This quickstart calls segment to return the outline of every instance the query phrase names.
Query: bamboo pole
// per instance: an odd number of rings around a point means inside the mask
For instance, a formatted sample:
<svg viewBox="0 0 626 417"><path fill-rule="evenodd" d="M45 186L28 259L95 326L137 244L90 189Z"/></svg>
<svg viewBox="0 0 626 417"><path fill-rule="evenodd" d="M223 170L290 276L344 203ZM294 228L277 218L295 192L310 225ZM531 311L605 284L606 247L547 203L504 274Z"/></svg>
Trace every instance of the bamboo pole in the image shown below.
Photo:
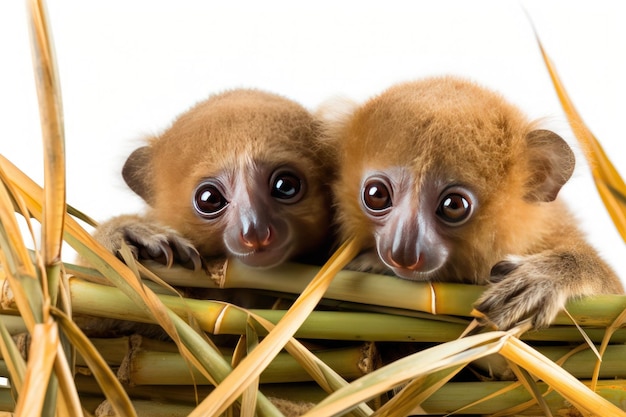
<svg viewBox="0 0 626 417"><path fill-rule="evenodd" d="M465 328L465 324L438 321L436 315L431 319L408 317L377 313L336 311L314 311L296 333L296 337L338 340L412 341L431 342L443 342L451 340L459 336ZM117 289L72 278L70 284L74 311L83 314L142 322L148 321L139 308L135 305ZM181 315L185 315L192 311L202 329L210 333L229 334L243 334L247 318L246 314L237 309L228 309L224 312L224 304L220 302L201 300L182 300L177 297L162 295L158 296L171 308ZM571 326L554 326L544 330L527 332L522 336L523 340L534 342L549 341L547 342L579 343L585 341L577 328ZM578 315L575 319L583 321L598 309L606 310L606 317L617 313L621 307L622 296L611 296L587 301L584 308L578 302L574 310ZM21 317L13 315L0 314L0 319L6 322L13 335L24 330ZM280 310L261 310L253 309L252 312L275 323L282 318L284 312ZM604 336L605 328L584 328L585 333L595 342L600 342ZM626 329L620 329L612 337L612 343L626 343ZM263 328L257 327L259 334L266 334ZM609 305L616 310L612 312L605 305ZM220 320L220 326L216 327L218 316Z"/></svg>
<svg viewBox="0 0 626 417"><path fill-rule="evenodd" d="M186 385L190 386L194 384L205 385L210 383L200 373L196 372L191 375L182 357L178 353L159 352L140 350L130 357L125 374L128 379L128 383L135 385ZM326 351L316 352L316 356L347 380L358 378L364 374L364 370L359 368L362 358L363 346L352 348L334 349ZM288 383L313 381L312 377L299 365L295 359L288 354L281 354L275 357L269 366L265 368L260 378L260 382L264 384L271 383ZM225 357L229 360L233 358L229 355Z"/></svg>
<svg viewBox="0 0 626 417"><path fill-rule="evenodd" d="M113 367L119 367L126 357L131 359L128 367L127 382L134 385L205 385L210 383L197 372L191 376L186 363L172 343L158 342L143 338L140 349L133 353L128 337L105 339L92 339L92 341L105 360ZM368 371L361 366L366 350L365 345L359 345L314 352L321 360L347 379L352 379L362 376ZM313 380L290 355L281 353L266 370L261 379L262 383L308 382ZM626 379L626 345L609 345L604 355L599 376L602 379ZM578 379L592 379L596 355L589 349L570 356L560 367ZM570 352L571 346L543 346L534 349L555 362ZM4 360L0 360L0 376L8 375L8 369ZM75 363L79 366L86 366L79 354ZM156 350L151 345L163 345ZM226 354L227 359L232 358Z"/></svg>
<svg viewBox="0 0 626 417"><path fill-rule="evenodd" d="M461 334L466 326L460 324L443 322L436 326L429 320L417 318L387 315L378 313L314 311L296 333L296 337L309 338L352 340L404 341L429 341L434 342L454 339ZM150 322L149 318L129 299L121 292L115 288L87 282L72 277L70 284L72 305L75 313L141 322ZM183 299L173 296L159 295L160 299L170 308L182 317L192 312L202 329L213 334L244 334L248 314L238 309L225 307L225 303L212 301ZM254 313L276 324L283 316L285 311L273 310L250 310ZM259 325L256 330L262 335L268 333Z"/></svg>
<svg viewBox="0 0 626 417"><path fill-rule="evenodd" d="M345 306L363 309L373 308L379 311L401 315L415 315L411 312L424 312L431 314L433 310L443 320L448 319L442 315L471 317L472 305L482 293L485 288L475 285L451 283L422 283L399 279L391 276L343 270L338 272L324 296L329 306ZM248 267L234 259L228 261L216 260L204 270L194 271L180 267L168 268L153 262L146 263L149 269L169 284L182 287L251 289L286 294L299 295L314 275L319 271L319 267L305 264L287 263L275 268L261 269ZM620 313L626 309L626 295L597 295L570 301L567 305L567 310L580 326L608 327ZM93 282L106 283L106 279L92 269L66 263L66 269L77 276ZM573 324L569 316L561 311L553 324L569 326Z"/></svg>

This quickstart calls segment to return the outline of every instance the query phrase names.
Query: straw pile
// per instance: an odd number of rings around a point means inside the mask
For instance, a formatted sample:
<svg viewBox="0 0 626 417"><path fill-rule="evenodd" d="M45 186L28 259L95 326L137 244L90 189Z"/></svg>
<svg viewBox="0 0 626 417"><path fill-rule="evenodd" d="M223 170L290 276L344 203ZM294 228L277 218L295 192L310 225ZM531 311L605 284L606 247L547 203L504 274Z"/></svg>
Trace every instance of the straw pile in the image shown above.
<svg viewBox="0 0 626 417"><path fill-rule="evenodd" d="M600 296L571 303L550 329L529 332L524 324L507 332L472 329L472 303L480 296L481 287L456 284L418 284L388 277L340 270L359 251L353 242L346 242L322 268L293 264L262 271L247 268L234 261L217 260L200 271L137 264L127 250L124 263L100 247L76 219L90 220L65 204L62 108L50 39L41 3L30 2L34 50L45 151L45 185L41 188L0 155L0 329L1 373L10 383L0 388L0 409L11 415L217 416L223 414L274 416L305 411L307 416L353 415L400 416L415 414L570 415L626 416L626 332L622 328L626 315L626 296ZM544 55L556 87L577 134L587 148L599 190L621 233L626 237L624 185L597 143L575 112L550 63ZM168 341L150 339L141 336L88 338L70 317L77 314L158 324ZM277 299L275 308L248 310L217 300L231 288ZM35 251L26 250L16 217L42 223L42 247ZM65 239L94 269L61 263L61 244ZM200 286L219 296L212 300L185 299L172 286Z"/></svg>

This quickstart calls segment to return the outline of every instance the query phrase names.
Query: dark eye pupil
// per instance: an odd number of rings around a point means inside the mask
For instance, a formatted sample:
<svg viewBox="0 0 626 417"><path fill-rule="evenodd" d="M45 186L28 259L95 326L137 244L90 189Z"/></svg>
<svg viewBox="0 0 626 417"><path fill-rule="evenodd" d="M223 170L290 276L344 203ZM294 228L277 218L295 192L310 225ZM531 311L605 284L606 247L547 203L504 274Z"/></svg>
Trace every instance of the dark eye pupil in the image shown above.
<svg viewBox="0 0 626 417"><path fill-rule="evenodd" d="M450 194L443 199L439 208L439 214L444 220L452 222L458 222L466 219L470 212L470 203L465 197L459 194Z"/></svg>
<svg viewBox="0 0 626 417"><path fill-rule="evenodd" d="M301 189L301 183L299 178L291 174L283 174L274 179L272 186L271 193L272 197L280 199L289 199L293 198L298 195Z"/></svg>
<svg viewBox="0 0 626 417"><path fill-rule="evenodd" d="M388 189L385 184L379 181L375 181L366 185L364 191L363 200L365 204L368 208L372 210L377 211L383 210L391 206L391 197Z"/></svg>
<svg viewBox="0 0 626 417"><path fill-rule="evenodd" d="M203 215L209 215L216 214L226 206L229 203L215 185L209 184L205 184L197 189L194 202L196 210Z"/></svg>

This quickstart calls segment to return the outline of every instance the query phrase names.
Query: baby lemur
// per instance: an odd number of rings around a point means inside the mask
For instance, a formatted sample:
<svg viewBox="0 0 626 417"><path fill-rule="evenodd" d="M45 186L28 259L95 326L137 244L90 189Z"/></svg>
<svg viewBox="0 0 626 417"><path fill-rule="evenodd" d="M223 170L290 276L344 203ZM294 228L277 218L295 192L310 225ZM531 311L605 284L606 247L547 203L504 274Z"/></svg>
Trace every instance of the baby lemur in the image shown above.
<svg viewBox="0 0 626 417"><path fill-rule="evenodd" d="M521 112L498 95L470 82L450 77L442 77L396 85L369 101L329 127L329 136L339 148L339 177L334 187L341 237L355 236L366 250L351 266L356 269L392 273L403 279L422 281L448 281L490 285L475 306L495 326L505 330L528 317L537 328L549 325L569 298L600 293L622 293L623 289L617 277L585 240L566 204L556 196L574 170L574 155L564 140L551 131L538 129Z"/></svg>
<svg viewBox="0 0 626 417"><path fill-rule="evenodd" d="M130 188L149 204L146 216L134 215L116 217L100 226L96 232L96 238L115 254L125 240L140 258L166 259L168 263L176 260L198 266L201 256L226 255L237 258L249 266L270 267L292 258L307 256L321 250L327 240L330 220L330 176L334 171L327 150L319 139L320 126L311 113L297 103L277 95L255 90L239 89L212 96L178 117L168 129L131 154L123 167L123 177Z"/></svg>

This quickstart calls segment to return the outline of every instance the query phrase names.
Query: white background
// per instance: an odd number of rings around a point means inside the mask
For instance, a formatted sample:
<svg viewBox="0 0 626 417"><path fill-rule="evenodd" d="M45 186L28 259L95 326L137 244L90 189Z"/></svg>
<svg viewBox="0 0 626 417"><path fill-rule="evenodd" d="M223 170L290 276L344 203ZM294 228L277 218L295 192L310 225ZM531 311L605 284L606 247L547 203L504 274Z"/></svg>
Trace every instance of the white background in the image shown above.
<svg viewBox="0 0 626 417"><path fill-rule="evenodd" d="M531 17L568 90L583 118L599 139L622 175L626 175L625 136L621 127L626 115L626 15L621 1L522 0L518 1L317 1L313 2L273 1L99 1L60 0L48 2L63 95L66 133L68 202L100 221L114 215L142 210L142 202L127 189L119 173L126 156L141 143L141 137L161 131L178 114L210 94L234 87L256 87L285 95L312 109L328 98L339 95L362 101L395 83L429 75L454 74L470 78L497 90L535 119L539 117L576 147L540 56L527 14ZM42 184L42 157L39 125L24 2L0 1L0 151L35 180ZM576 174L563 193L594 243L626 283L626 246L615 231L594 189L586 163L579 157Z"/></svg>

